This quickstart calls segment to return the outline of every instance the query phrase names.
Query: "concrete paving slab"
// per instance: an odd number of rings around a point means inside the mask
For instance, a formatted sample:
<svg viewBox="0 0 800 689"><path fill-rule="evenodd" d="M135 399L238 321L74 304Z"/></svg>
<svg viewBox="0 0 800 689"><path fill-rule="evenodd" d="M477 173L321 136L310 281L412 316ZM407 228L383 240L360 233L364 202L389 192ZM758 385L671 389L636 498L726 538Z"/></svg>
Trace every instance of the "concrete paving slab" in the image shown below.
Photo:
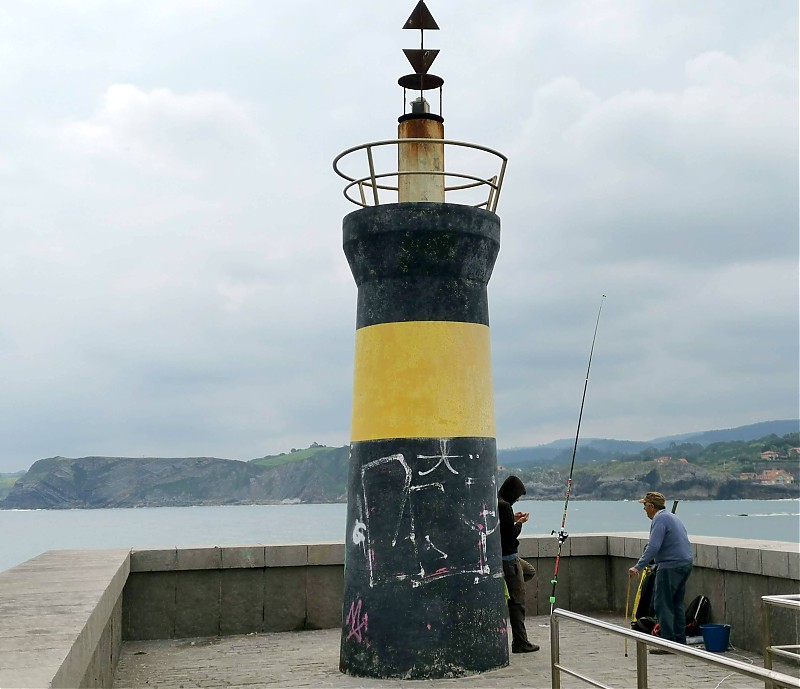
<svg viewBox="0 0 800 689"><path fill-rule="evenodd" d="M384 680L350 677L338 671L340 636L338 628L325 630L192 639L125 642L113 688L147 687L161 689L236 687L243 689L263 689L271 687L407 688L423 686L420 681ZM634 643L629 645L627 658L624 653L624 641L617 636L597 632L585 626L562 619L560 627L561 663L608 685L622 689L636 686L636 652ZM527 619L528 636L542 647L539 652L527 654L511 654L509 667L473 676L424 682L424 687L505 687L542 689L551 687L550 667L549 616L539 616ZM650 685L665 689L763 689L762 683L735 675L697 660L668 655L648 656ZM762 667L762 658L755 654L731 650L725 656ZM588 685L562 674L562 689L576 689ZM597 615L602 619L622 625L625 621L619 616ZM776 664L775 670L790 672L789 666Z"/></svg>
<svg viewBox="0 0 800 689"><path fill-rule="evenodd" d="M138 550L132 550L130 562L131 572L168 571L176 569L177 565L177 546L173 548Z"/></svg>
<svg viewBox="0 0 800 689"><path fill-rule="evenodd" d="M222 560L222 568L262 568L266 566L265 551L265 546L232 546L221 548Z"/></svg>

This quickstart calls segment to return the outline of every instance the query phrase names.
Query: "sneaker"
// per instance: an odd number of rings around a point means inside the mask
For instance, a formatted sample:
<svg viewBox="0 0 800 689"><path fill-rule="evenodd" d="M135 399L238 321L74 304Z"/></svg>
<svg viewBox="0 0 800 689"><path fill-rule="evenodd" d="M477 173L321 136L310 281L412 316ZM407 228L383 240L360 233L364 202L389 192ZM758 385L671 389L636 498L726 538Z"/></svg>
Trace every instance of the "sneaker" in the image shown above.
<svg viewBox="0 0 800 689"><path fill-rule="evenodd" d="M538 645L528 642L518 645L512 643L512 653L525 653L538 651L540 647Z"/></svg>
<svg viewBox="0 0 800 689"><path fill-rule="evenodd" d="M650 650L649 648L649 653L653 655L663 655L672 654L672 652L666 649L658 648L651 648Z"/></svg>

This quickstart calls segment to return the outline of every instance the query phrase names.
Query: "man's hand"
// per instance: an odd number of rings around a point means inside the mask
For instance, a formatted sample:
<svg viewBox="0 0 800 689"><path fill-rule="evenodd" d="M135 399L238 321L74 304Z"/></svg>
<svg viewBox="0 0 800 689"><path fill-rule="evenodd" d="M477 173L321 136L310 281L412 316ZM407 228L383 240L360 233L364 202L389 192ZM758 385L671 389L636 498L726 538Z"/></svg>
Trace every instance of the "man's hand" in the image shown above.
<svg viewBox="0 0 800 689"><path fill-rule="evenodd" d="M632 566L629 570L629 576L632 577L638 577L640 573L639 570Z"/></svg>
<svg viewBox="0 0 800 689"><path fill-rule="evenodd" d="M515 524L522 524L528 521L530 516L529 513L518 512L514 514Z"/></svg>

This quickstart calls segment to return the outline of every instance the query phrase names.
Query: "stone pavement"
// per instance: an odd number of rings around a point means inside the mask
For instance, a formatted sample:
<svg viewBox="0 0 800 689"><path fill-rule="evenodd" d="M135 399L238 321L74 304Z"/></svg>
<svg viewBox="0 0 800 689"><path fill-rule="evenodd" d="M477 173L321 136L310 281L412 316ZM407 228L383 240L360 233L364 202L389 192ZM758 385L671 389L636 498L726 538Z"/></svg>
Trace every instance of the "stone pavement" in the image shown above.
<svg viewBox="0 0 800 689"><path fill-rule="evenodd" d="M551 687L549 633L549 616L530 617L527 622L529 637L542 647L538 653L511 654L508 667L477 675L452 679L418 681L354 678L338 672L339 629L192 639L125 642L114 682L115 689L126 688L183 689L233 687L256 689L271 687L412 688L423 684L427 687L497 687L516 689ZM628 658L624 654L624 640L616 635L601 632L562 618L560 622L561 664L612 687L636 687L636 649L634 643L628 643ZM705 664L698 660L669 655L648 655L649 686L661 689L763 689L763 683ZM762 656L730 649L726 657L762 666ZM590 686L577 679L562 674L561 687L567 689ZM775 669L796 676L798 669L776 661ZM596 615L602 619L622 625L623 617Z"/></svg>

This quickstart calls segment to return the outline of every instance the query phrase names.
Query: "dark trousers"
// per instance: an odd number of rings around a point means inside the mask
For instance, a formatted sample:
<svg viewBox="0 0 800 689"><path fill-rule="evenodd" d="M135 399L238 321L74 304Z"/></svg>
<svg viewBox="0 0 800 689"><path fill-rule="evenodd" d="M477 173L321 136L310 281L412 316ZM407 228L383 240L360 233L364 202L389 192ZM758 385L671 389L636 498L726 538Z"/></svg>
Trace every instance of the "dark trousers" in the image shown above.
<svg viewBox="0 0 800 689"><path fill-rule="evenodd" d="M525 625L525 582L533 578L536 573L535 568L522 558L517 558L513 560L503 560L503 568L504 576L510 597L508 601L509 617L512 633L512 646L524 646L528 641Z"/></svg>
<svg viewBox="0 0 800 689"><path fill-rule="evenodd" d="M692 569L692 564L671 568L664 568L660 566L656 569L653 599L653 605L660 627L660 638L675 641L679 643L686 643L685 628L685 607L684 600L686 584Z"/></svg>

